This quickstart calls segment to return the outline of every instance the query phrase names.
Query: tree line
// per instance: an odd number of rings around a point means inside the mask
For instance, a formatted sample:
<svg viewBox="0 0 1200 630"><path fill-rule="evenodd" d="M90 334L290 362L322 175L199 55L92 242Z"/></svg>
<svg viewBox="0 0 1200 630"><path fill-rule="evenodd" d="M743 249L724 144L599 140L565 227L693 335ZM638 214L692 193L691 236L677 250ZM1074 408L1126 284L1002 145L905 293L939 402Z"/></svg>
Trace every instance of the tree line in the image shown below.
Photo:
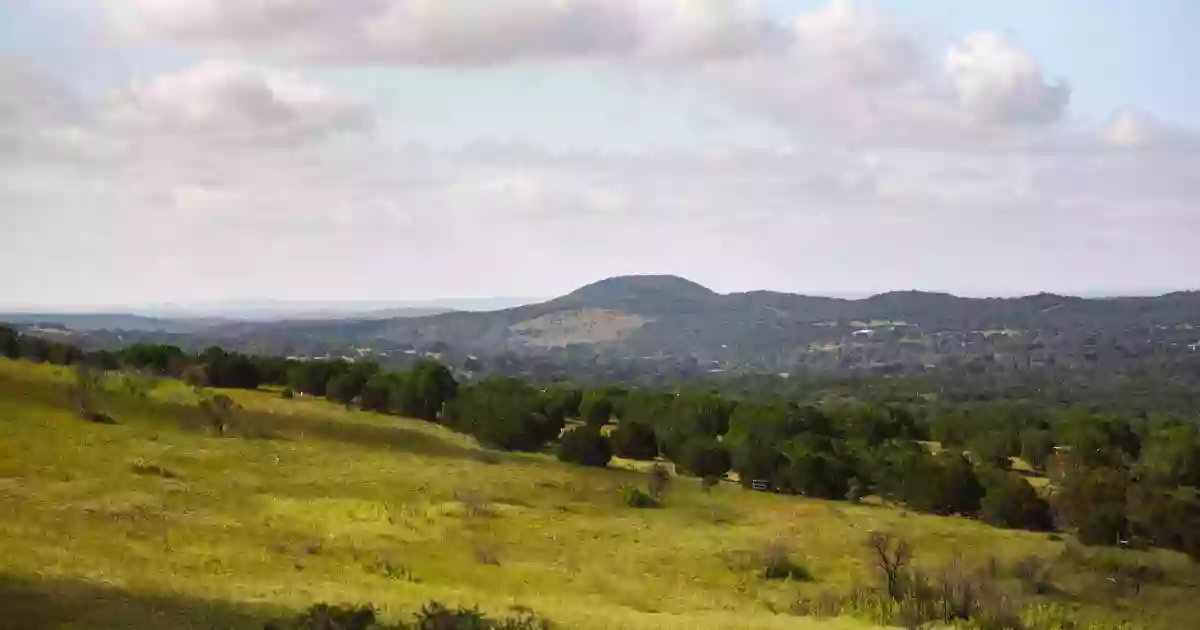
<svg viewBox="0 0 1200 630"><path fill-rule="evenodd" d="M1068 530L1086 544L1161 546L1200 556L1200 427L1195 418L1176 414L1125 416L1072 407L1058 408L1026 401L944 402L911 399L883 404L845 398L809 405L785 398L735 399L705 387L684 385L670 390L614 386L584 388L562 382L539 388L516 378L494 377L461 384L447 366L425 359L404 370L387 370L375 363L338 360L299 361L231 353L214 346L194 355L169 345L137 344L115 351L85 352L69 344L23 335L0 326L0 352L9 357L66 365L82 362L106 370L124 368L149 371L213 387L253 389L268 384L285 387L284 395L323 396L342 405L440 423L476 438L486 447L537 452L554 446L561 460L592 466L606 466L613 456L643 460L669 458L680 472L714 481L733 473L743 486L828 500L858 501L870 495L921 512L977 518L997 526L1041 531ZM1039 491L1029 479L1048 478L1049 486Z"/></svg>

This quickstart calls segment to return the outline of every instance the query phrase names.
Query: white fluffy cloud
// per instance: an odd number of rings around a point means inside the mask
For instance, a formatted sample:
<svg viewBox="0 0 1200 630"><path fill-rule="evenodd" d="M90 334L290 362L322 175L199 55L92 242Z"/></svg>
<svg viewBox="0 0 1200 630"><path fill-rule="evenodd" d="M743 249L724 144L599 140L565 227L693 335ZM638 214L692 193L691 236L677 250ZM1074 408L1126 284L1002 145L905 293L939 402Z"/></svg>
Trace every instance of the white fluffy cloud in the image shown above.
<svg viewBox="0 0 1200 630"><path fill-rule="evenodd" d="M964 38L946 52L940 68L919 27L867 0L832 0L785 23L768 15L761 0L385 0L112 0L105 5L117 25L128 34L238 53L263 53L287 59L352 66L363 63L409 66L490 66L530 61L619 59L628 62L674 62L652 65L678 79L708 81L735 101L803 134L830 135L840 141L935 145L1007 141L1003 129L1057 121L1067 109L1071 93L1065 84L1047 82L1036 59L1000 33L975 33Z"/></svg>
<svg viewBox="0 0 1200 630"><path fill-rule="evenodd" d="M1116 113L1101 134L1101 142L1105 145L1116 149L1137 150L1200 150L1200 138L1187 130L1170 125L1145 112L1132 109L1125 109Z"/></svg>
<svg viewBox="0 0 1200 630"><path fill-rule="evenodd" d="M1063 82L1047 83L1037 60L1031 55L1015 46L1004 34L992 32L978 32L966 36L947 53L945 59L945 70L960 102L969 112L988 121L1004 123L1038 123L1055 121L1062 115L1070 99L1070 88Z"/></svg>
<svg viewBox="0 0 1200 630"><path fill-rule="evenodd" d="M914 30L894 16L853 0L833 0L829 4L797 17L794 23L795 44L808 69L840 72L847 81L890 84L908 82L920 74L922 61L921 44Z"/></svg>
<svg viewBox="0 0 1200 630"><path fill-rule="evenodd" d="M265 50L292 58L329 62L359 61L443 65L487 65L534 57L597 57L628 56L670 60L750 53L769 43L774 25L767 19L760 0L509 0L502 2L478 2L474 0L238 0L108 0L105 5L116 26L128 36L168 38L228 48Z"/></svg>
<svg viewBox="0 0 1200 630"><path fill-rule="evenodd" d="M370 120L369 109L322 86L308 81L295 74L221 61L207 61L178 73L161 76L120 90L110 98L107 115L116 124L154 133L188 136L221 142L264 143L289 143L361 126Z"/></svg>

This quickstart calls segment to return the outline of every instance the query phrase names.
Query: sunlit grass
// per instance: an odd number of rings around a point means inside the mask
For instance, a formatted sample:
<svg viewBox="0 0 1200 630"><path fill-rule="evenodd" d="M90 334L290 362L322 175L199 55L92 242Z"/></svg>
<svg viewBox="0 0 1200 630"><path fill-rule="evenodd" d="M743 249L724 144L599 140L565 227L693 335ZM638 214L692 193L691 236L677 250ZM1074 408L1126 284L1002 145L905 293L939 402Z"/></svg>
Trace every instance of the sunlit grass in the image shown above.
<svg viewBox="0 0 1200 630"><path fill-rule="evenodd" d="M697 480L676 479L661 510L633 510L620 503L620 487L645 484L645 474L631 470L591 470L563 465L547 456L487 454L472 440L432 424L352 411L315 399L285 400L270 392L230 392L249 423L271 422L269 439L221 438L186 417L197 395L181 383L162 381L144 399L123 395L106 399L118 426L97 425L79 420L65 403L68 373L0 360L0 577L21 588L50 589L77 606L86 623L37 627L261 627L262 616L302 608L316 601L373 603L392 619L404 616L431 599L502 613L512 605L528 606L565 628L866 628L864 622L846 618L819 620L787 614L795 599L846 590L869 579L862 541L870 530L891 530L913 542L921 562L933 566L958 553L1007 559L1059 553L1063 544L1040 534L996 530L968 519L928 517L883 507L824 502L748 492L728 484L703 493ZM809 583L762 580L757 555L774 540L782 540L816 579Z"/></svg>

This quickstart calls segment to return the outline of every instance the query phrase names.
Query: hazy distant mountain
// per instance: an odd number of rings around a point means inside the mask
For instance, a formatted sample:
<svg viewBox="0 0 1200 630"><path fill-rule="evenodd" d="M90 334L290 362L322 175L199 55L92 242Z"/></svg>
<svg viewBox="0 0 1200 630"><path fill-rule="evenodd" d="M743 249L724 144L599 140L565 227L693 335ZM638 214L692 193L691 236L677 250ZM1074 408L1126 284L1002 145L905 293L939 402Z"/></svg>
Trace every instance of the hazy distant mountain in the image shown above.
<svg viewBox="0 0 1200 630"><path fill-rule="evenodd" d="M168 319L201 318L247 321L296 320L320 320L353 318L372 319L405 318L431 315L454 311L488 311L509 308L539 301L535 298L489 297L485 298L457 298L411 302L387 301L352 301L348 302L326 301L246 300L235 300L181 305L171 304L154 305L131 309L138 314Z"/></svg>
<svg viewBox="0 0 1200 630"><path fill-rule="evenodd" d="M204 323L161 319L130 314L114 313L0 313L0 323L4 323L47 328L63 328L75 331L131 331L182 334L196 333L206 327Z"/></svg>
<svg viewBox="0 0 1200 630"><path fill-rule="evenodd" d="M570 347L589 347L591 351L628 358L686 357L702 361L768 368L804 364L838 369L849 365L930 364L958 355L1034 364L1052 354L1085 358L1112 351L1131 358L1161 346L1186 351L1200 336L1200 293L1186 292L1154 297L1092 299L1046 294L1014 298L964 298L942 293L897 291L855 300L761 291L721 295L686 279L670 276L634 276L605 279L553 300L485 313L455 312L423 317L265 325L253 333L280 338L374 346L446 347L479 355L556 353Z"/></svg>
<svg viewBox="0 0 1200 630"><path fill-rule="evenodd" d="M38 309L24 309L7 313L0 312L0 322L25 325L41 323L57 325L74 331L131 331L188 334L247 323L275 323L305 321L384 320L424 317L456 311L482 312L509 308L539 301L533 298L487 298L461 298L422 302L307 302L260 300L227 301L181 305L167 304L133 307Z"/></svg>
<svg viewBox="0 0 1200 630"><path fill-rule="evenodd" d="M1200 292L1179 292L1156 297L1086 298L1048 294L1010 298L964 298L944 293L896 291L859 299L808 296L766 291L720 294L687 279L670 276L627 276L602 280L552 300L484 312L456 311L430 314L430 307L355 311L351 307L259 310L231 309L237 318L215 317L165 320L113 315L70 316L38 315L32 321L56 321L81 330L109 329L146 330L156 339L196 348L210 342L233 348L275 354L315 356L421 349L463 357L527 356L586 363L596 357L683 363L688 369L790 371L795 368L842 373L861 369L910 370L942 365L986 369L1030 369L1041 365L1130 367L1175 362L1200 363ZM90 342L105 345L129 343L130 335L89 334Z"/></svg>

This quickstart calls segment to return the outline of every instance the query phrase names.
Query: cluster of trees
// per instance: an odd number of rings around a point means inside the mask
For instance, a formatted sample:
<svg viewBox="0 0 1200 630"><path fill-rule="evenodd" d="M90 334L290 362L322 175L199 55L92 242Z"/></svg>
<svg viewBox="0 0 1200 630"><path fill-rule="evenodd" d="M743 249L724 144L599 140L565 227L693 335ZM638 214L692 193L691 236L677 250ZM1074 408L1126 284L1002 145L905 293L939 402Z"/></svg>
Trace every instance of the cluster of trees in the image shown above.
<svg viewBox="0 0 1200 630"><path fill-rule="evenodd" d="M363 409L438 422L500 450L539 451L556 442L560 460L602 467L614 456L645 460L666 456L683 472L711 480L735 472L743 485L824 499L856 501L870 494L921 512L972 516L999 526L1037 530L1068 529L1088 544L1144 544L1179 549L1200 558L1200 426L1195 417L1178 414L1104 414L1076 406L1054 406L1032 401L930 401L922 396L901 397L886 405L847 396L812 405L772 396L735 399L697 385L673 390L608 386L585 389L562 383L540 388L520 379L496 377L460 384L447 366L425 359L403 370L386 370L372 362L296 361L231 353L213 346L193 356L171 345L138 344L115 351L84 352L72 345L26 336L0 326L0 352L9 357L66 364L82 362L105 369L134 368L218 387L255 388L265 383L288 386L290 392L318 396ZM1038 492L1027 478L1031 473L1051 478L1050 492ZM583 426L566 428L575 417ZM1013 471L1016 460L1029 467Z"/></svg>

